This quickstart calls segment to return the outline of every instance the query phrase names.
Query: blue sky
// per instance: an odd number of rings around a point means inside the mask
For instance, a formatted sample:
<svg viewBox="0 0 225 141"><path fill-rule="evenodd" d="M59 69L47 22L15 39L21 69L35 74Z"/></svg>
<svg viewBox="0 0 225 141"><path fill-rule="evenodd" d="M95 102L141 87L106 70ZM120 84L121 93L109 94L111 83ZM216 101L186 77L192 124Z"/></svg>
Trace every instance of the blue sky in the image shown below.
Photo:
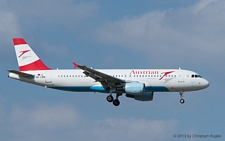
<svg viewBox="0 0 225 141"><path fill-rule="evenodd" d="M225 68L223 64L225 49L225 2L221 0L170 0L166 1L160 0L146 0L140 1L132 0L118 1L89 0L77 1L67 0L63 1L57 0L26 1L0 0L0 57L1 73L0 80L1 84L0 99L0 140L9 141L25 141L74 140L78 141L89 140L119 140L128 140L133 141L140 140L147 141L151 140L162 141L172 140L174 134L198 134L202 135L218 134L223 136L215 140L224 140L225 133L224 91L224 74ZM72 61L95 68L180 68L196 71L210 82L210 88L200 91L185 93L184 97L186 101L182 106L179 102L179 93L155 93L153 102L139 102L124 96L120 97L121 105L116 107L106 101L106 94L96 93L74 93L54 90L19 82L8 78L6 69L18 69L15 53L12 41L12 37L23 37L43 61L51 68L66 68L73 69ZM192 140L199 140L199 138L192 138ZM211 137L204 140L212 140Z"/></svg>

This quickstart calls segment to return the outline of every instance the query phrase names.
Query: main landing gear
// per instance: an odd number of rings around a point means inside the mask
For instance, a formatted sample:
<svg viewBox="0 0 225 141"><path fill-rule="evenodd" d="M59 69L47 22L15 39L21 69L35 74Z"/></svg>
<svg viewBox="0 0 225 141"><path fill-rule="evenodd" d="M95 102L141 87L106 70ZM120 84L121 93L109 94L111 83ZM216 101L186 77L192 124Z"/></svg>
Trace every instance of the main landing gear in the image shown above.
<svg viewBox="0 0 225 141"><path fill-rule="evenodd" d="M107 101L109 102L113 102L114 107L115 106L119 106L120 104L120 100L119 102L118 97L122 95L123 94L117 93L115 101L114 99L112 95L113 94L108 95L106 98Z"/></svg>
<svg viewBox="0 0 225 141"><path fill-rule="evenodd" d="M180 103L183 104L184 104L185 100L183 98L183 93L185 92L182 91L178 94L180 94Z"/></svg>

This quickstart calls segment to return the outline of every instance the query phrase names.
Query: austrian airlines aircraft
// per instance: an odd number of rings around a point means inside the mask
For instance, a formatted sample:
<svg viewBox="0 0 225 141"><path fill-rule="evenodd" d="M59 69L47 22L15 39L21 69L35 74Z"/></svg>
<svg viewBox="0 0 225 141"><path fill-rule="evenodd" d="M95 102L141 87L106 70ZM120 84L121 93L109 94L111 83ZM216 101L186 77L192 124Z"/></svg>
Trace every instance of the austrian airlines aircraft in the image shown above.
<svg viewBox="0 0 225 141"><path fill-rule="evenodd" d="M209 87L209 82L205 79L203 79L200 75L195 72L187 70L175 69L101 69L97 70L73 63L75 68L77 67L81 69L78 70L58 69L55 70L51 69L44 64L30 47L23 38L14 38L13 40L15 48L18 63L20 71L14 70L7 70L10 72L8 77L18 80L49 88L68 91L79 92L97 92L106 93L110 94L106 98L107 102L111 102L117 107L120 103L118 97L125 93L126 97L133 98L140 101L149 101L153 100L153 96L154 92L179 92L180 96L180 103L184 104L183 92L200 90ZM116 94L116 99L111 95L114 93Z"/></svg>

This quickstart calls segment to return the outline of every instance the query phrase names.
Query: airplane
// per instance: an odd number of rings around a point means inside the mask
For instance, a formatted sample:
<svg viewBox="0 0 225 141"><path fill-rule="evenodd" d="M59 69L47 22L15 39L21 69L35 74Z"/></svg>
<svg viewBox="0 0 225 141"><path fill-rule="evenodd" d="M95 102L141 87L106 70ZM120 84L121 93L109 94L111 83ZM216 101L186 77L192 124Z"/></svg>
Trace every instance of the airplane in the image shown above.
<svg viewBox="0 0 225 141"><path fill-rule="evenodd" d="M155 92L179 92L180 98L180 102L182 105L185 101L183 97L184 92L201 90L206 88L209 86L209 82L205 79L201 77L198 73L192 71L180 69L95 69L84 66L73 62L74 68L80 68L78 69L52 69L46 66L42 61L35 53L23 38L13 38L14 45L17 59L19 67L19 71L15 70L8 70L9 72L8 77L25 82L49 88L60 90L76 92L94 92L107 93L108 95L106 98L107 101L113 103L114 106L120 106L119 96L125 94L127 98L132 98L139 101L152 101ZM114 99L113 94L117 94Z"/></svg>

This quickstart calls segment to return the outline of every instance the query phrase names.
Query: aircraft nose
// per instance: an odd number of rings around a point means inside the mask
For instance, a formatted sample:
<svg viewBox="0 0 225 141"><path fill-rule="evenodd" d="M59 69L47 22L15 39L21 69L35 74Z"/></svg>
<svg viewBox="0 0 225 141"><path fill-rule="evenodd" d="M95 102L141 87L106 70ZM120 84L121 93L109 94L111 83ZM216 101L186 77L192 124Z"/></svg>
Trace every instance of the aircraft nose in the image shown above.
<svg viewBox="0 0 225 141"><path fill-rule="evenodd" d="M211 84L206 80L204 79L203 83L202 81L202 85L205 89L206 88Z"/></svg>

